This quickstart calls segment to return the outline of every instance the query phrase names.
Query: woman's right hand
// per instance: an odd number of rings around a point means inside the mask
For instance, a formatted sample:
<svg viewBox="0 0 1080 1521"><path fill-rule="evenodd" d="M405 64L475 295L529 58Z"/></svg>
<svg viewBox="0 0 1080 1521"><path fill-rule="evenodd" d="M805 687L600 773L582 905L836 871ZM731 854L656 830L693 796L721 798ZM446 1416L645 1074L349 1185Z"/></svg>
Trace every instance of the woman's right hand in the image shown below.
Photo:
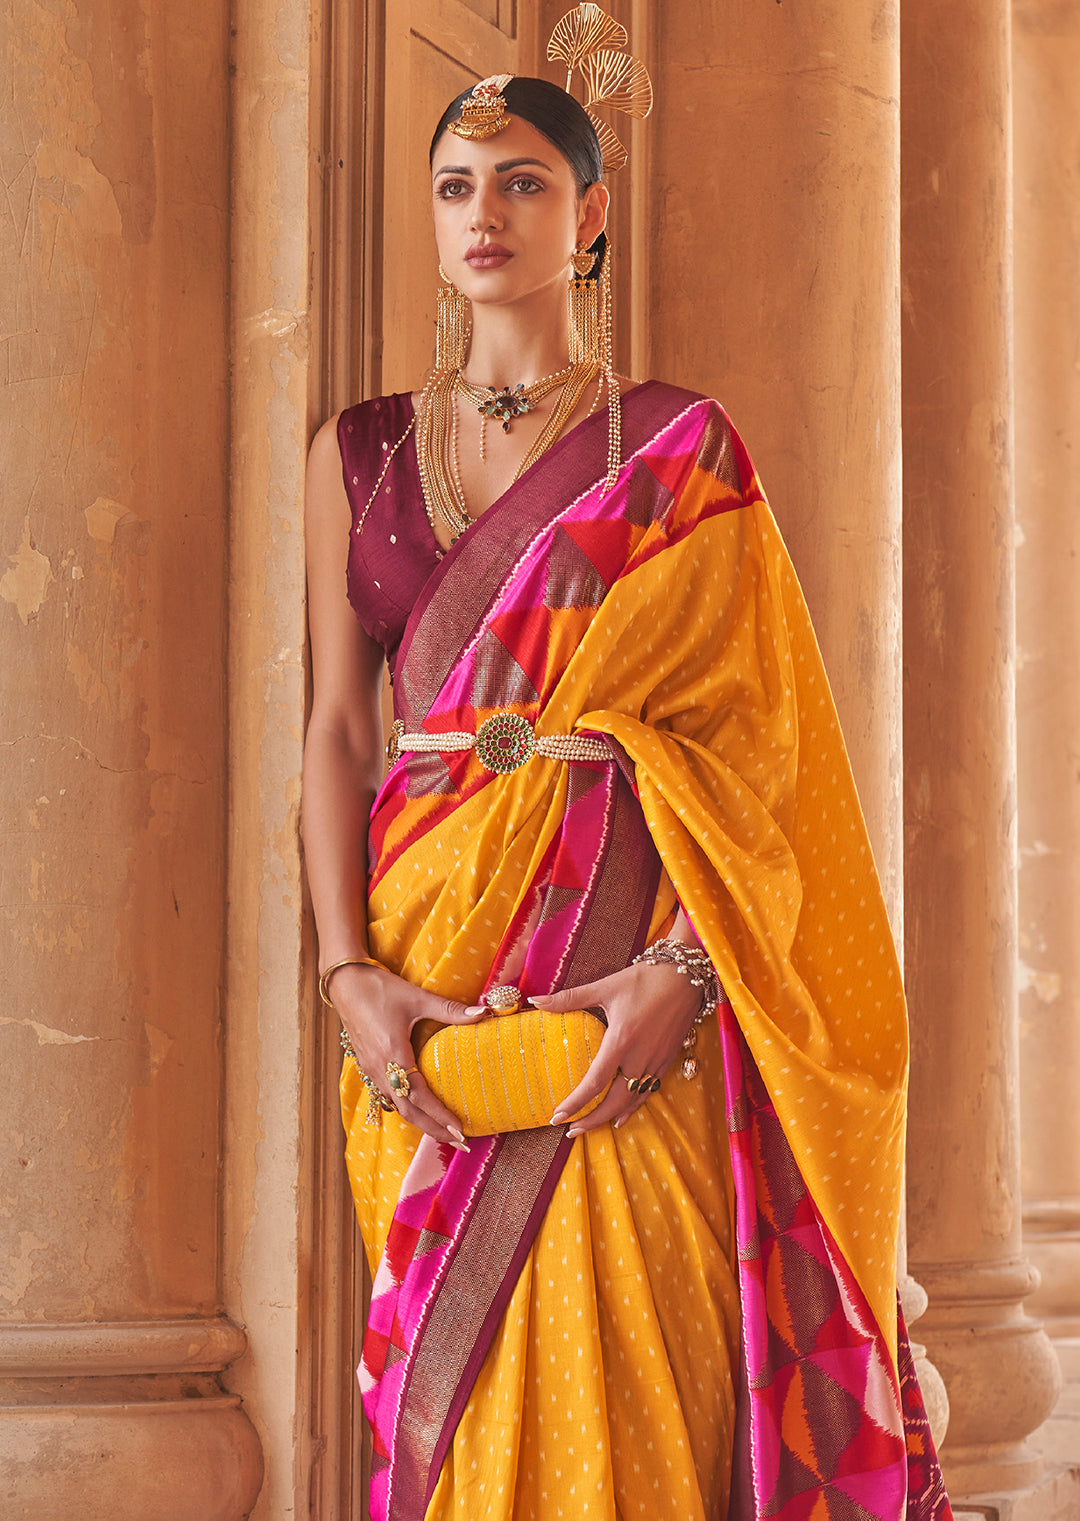
<svg viewBox="0 0 1080 1521"><path fill-rule="evenodd" d="M353 1047L360 1071L368 1075L404 1120L438 1141L453 1145L460 1150L470 1150L457 1117L434 1096L420 1072L414 1071L416 1060L410 1038L414 1025L425 1019L444 1025L474 1023L490 1015L485 1006L470 1006L417 988L384 968L365 965L345 965L334 973L330 989L334 1008ZM409 1073L409 1097L396 1096L387 1081L387 1066L394 1062Z"/></svg>

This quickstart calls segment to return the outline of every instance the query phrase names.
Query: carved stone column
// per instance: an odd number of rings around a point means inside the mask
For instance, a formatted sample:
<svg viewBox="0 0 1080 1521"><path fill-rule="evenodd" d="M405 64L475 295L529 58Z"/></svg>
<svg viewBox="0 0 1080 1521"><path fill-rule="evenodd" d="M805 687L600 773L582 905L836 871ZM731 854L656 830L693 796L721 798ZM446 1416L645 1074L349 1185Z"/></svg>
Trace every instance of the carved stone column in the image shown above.
<svg viewBox="0 0 1080 1521"><path fill-rule="evenodd" d="M1080 936L1080 605L1076 594L1080 572L1080 375L1076 355L1080 332L1080 4L1075 0L1013 0L1015 169L1018 581L1018 718L1020 794L1020 1006L1025 1244L1043 1279L1030 1303L1044 1318L1072 1384L1066 1403L1040 1435L1040 1446L1051 1455L1080 1463Z"/></svg>
<svg viewBox="0 0 1080 1521"><path fill-rule="evenodd" d="M904 360L904 594L907 985L914 1012L909 1172L909 1229L913 1270L930 1295L930 1306L918 1328L950 1391L950 1425L942 1457L953 1497L1035 1489L1043 1461L1026 1440L1054 1404L1060 1375L1050 1342L1022 1307L1037 1278L1021 1247L1016 973L1016 770L1014 696L1013 502L1009 133L1009 20L1006 0L961 0L944 11L935 0L909 0L902 13Z"/></svg>
<svg viewBox="0 0 1080 1521"><path fill-rule="evenodd" d="M4 66L5 222L0 293L8 391L0 506L0 852L4 881L0 917L0 1514L24 1521L109 1517L118 1521L241 1521L259 1486L261 1459L253 1428L219 1375L244 1349L244 1334L221 1316L218 1168L221 1139L221 981L224 905L224 650L226 165L227 6L218 0L149 8L135 0L86 0L76 8L14 2Z"/></svg>

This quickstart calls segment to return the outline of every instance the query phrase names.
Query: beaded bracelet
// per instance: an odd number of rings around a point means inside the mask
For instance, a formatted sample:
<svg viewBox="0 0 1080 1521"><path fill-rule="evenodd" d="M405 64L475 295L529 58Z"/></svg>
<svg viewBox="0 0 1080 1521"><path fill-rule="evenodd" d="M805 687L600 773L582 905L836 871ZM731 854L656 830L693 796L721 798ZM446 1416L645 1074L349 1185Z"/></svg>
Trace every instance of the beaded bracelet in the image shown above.
<svg viewBox="0 0 1080 1521"><path fill-rule="evenodd" d="M675 938L655 941L630 964L672 964L680 974L688 976L692 984L702 992L702 1004L683 1042L683 1048L687 1053L681 1064L682 1075L689 1081L697 1075L699 1064L692 1052L697 1042L697 1026L717 1011L723 990L715 969L704 950L699 947L687 945Z"/></svg>
<svg viewBox="0 0 1080 1521"><path fill-rule="evenodd" d="M340 1034L340 1044L347 1057L351 1059L357 1070L358 1074L368 1093L368 1107L366 1115L366 1124L370 1126L378 1124L381 1112L393 1112L396 1106L386 1098L371 1077L360 1068L359 1061L346 1031L342 1030Z"/></svg>

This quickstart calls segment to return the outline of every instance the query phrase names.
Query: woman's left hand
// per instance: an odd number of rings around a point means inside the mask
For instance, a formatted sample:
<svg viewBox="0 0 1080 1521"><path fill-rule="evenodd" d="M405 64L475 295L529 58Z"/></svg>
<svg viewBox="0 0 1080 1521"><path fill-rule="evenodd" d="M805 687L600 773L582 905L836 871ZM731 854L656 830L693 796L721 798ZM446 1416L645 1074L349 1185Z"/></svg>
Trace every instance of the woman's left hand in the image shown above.
<svg viewBox="0 0 1080 1521"><path fill-rule="evenodd" d="M600 1007L606 1016L607 1031L584 1079L559 1106L550 1122L560 1125L598 1096L615 1077L609 1092L595 1110L572 1124L568 1134L574 1136L608 1123L621 1125L649 1096L629 1090L628 1080L644 1076L663 1077L680 1052L684 1040L702 1006L702 992L670 963L638 963L589 984L547 995L530 995L530 1003L551 1013Z"/></svg>

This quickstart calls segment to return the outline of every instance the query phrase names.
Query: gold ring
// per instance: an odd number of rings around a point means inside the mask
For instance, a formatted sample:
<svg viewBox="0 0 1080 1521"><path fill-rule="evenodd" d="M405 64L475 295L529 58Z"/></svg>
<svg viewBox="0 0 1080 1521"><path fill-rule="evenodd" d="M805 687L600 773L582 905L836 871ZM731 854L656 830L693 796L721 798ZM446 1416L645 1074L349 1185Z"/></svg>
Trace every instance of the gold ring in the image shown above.
<svg viewBox="0 0 1080 1521"><path fill-rule="evenodd" d="M398 1063L392 1061L387 1063L386 1072L387 1082L393 1096L398 1099L408 1099L411 1089L408 1072ZM412 1071L418 1070L413 1067Z"/></svg>
<svg viewBox="0 0 1080 1521"><path fill-rule="evenodd" d="M650 1074L646 1074L636 1078L627 1078L629 1092L645 1096L657 1092L661 1085L660 1078Z"/></svg>

